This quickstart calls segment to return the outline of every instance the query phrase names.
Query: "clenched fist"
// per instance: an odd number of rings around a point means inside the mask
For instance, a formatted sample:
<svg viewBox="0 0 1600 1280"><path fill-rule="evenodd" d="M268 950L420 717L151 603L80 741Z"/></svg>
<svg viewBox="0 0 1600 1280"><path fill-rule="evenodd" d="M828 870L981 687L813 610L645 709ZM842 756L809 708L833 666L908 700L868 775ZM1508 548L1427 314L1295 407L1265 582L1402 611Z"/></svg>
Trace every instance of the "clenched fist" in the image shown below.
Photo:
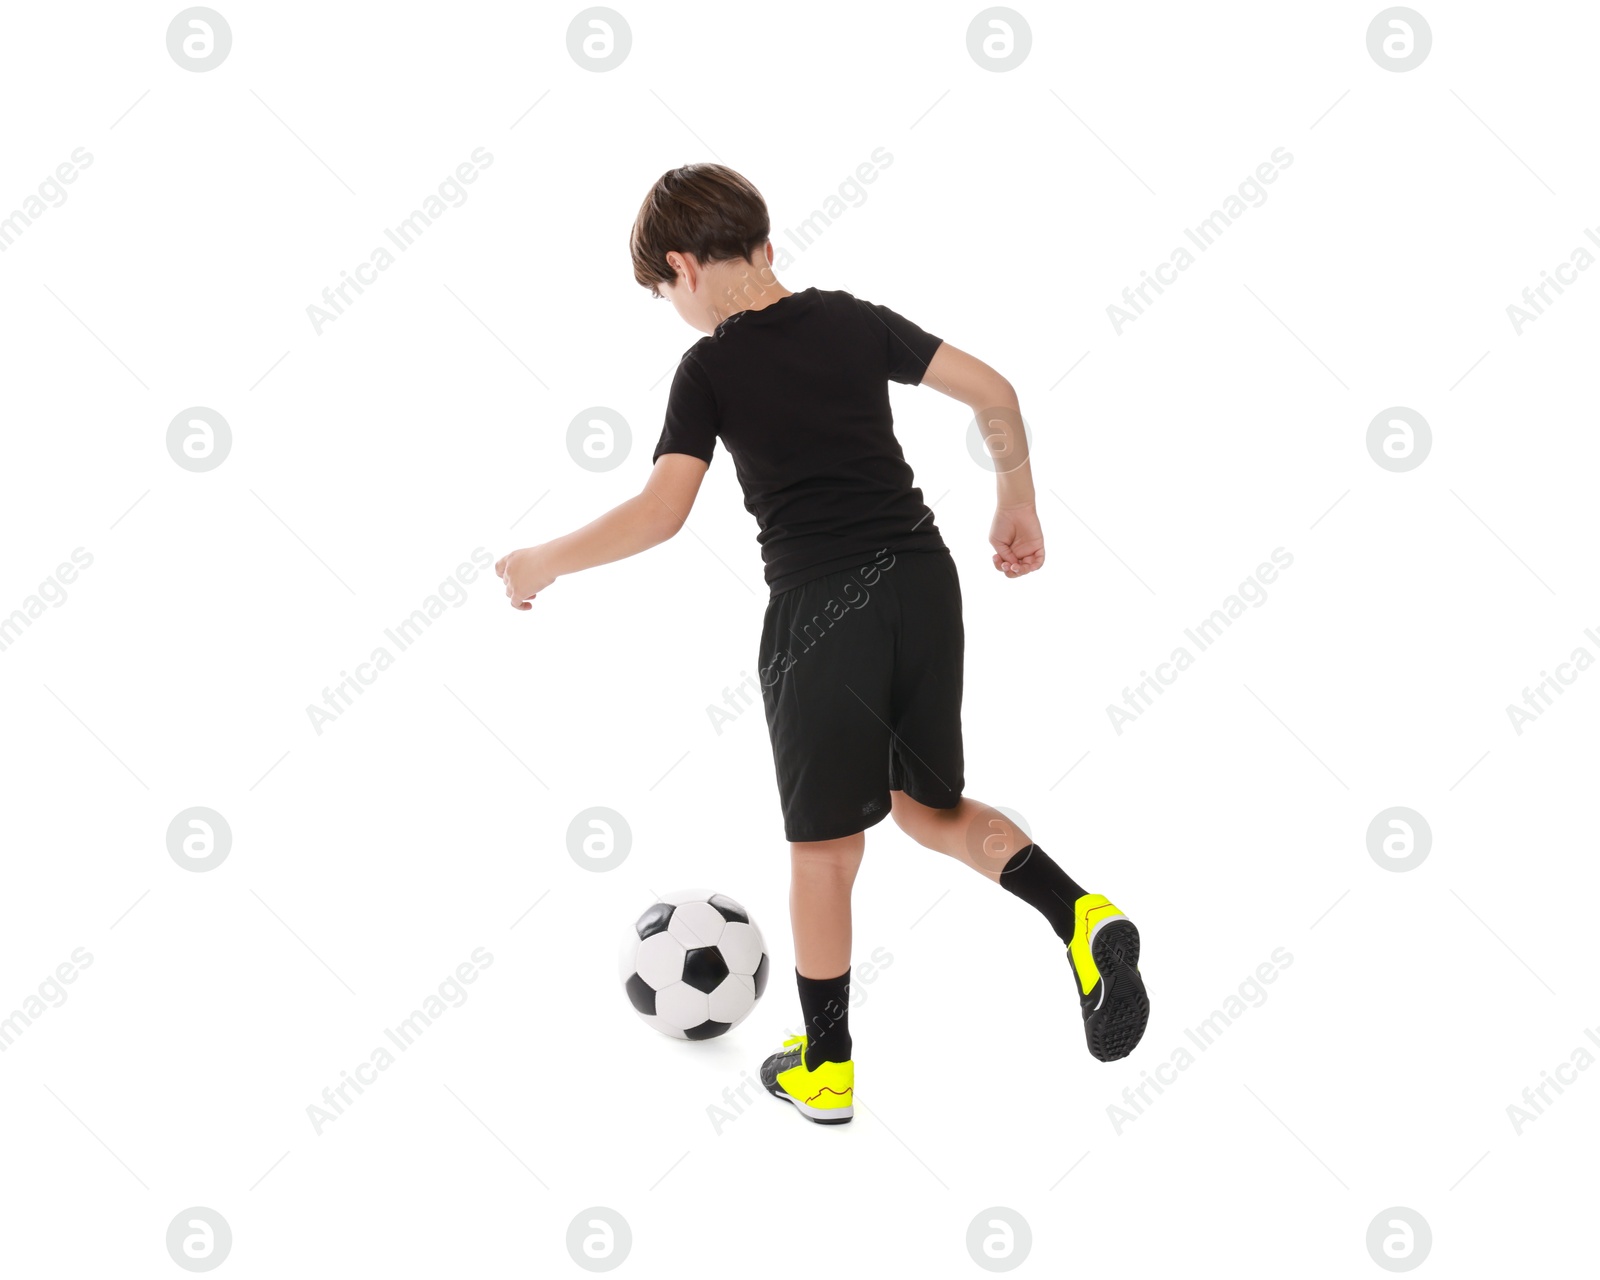
<svg viewBox="0 0 1600 1280"><path fill-rule="evenodd" d="M504 581L507 597L512 606L521 610L531 609L531 601L555 581L557 575L549 566L549 557L544 547L536 546L511 552L499 559L495 566L496 573Z"/></svg>
<svg viewBox="0 0 1600 1280"><path fill-rule="evenodd" d="M1011 577L1017 577L1041 568L1045 558L1044 541L1036 509L1031 503L1023 506L997 508L990 532L990 541L996 553L992 559L996 569Z"/></svg>

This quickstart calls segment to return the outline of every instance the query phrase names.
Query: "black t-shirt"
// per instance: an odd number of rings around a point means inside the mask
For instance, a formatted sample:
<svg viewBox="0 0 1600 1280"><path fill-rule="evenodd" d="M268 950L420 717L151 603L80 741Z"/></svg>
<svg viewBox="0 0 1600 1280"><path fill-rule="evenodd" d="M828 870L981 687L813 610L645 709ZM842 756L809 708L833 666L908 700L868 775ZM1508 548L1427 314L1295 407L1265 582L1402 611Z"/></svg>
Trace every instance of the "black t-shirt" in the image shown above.
<svg viewBox="0 0 1600 1280"><path fill-rule="evenodd" d="M666 453L686 453L710 463L719 436L733 459L748 510L756 517L767 583L773 594L869 559L878 551L946 550L895 436L887 383L919 384L941 341L888 308L814 286L759 309L734 313L685 353L675 374L655 459Z"/></svg>

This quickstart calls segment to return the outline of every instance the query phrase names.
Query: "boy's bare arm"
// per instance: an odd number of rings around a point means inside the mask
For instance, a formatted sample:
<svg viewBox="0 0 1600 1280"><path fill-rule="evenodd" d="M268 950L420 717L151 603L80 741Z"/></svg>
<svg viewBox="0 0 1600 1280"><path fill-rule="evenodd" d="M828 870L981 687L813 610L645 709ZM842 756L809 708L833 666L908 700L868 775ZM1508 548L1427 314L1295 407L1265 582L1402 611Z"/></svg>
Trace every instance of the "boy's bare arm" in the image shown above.
<svg viewBox="0 0 1600 1280"><path fill-rule="evenodd" d="M657 462L643 490L576 531L542 544L509 553L496 563L496 573L506 582L506 594L514 608L531 609L531 600L558 577L638 554L674 536L682 527L695 500L708 467L704 461L686 454L664 454Z"/></svg>
<svg viewBox="0 0 1600 1280"><path fill-rule="evenodd" d="M984 362L946 342L941 344L927 366L922 382L972 409L995 467L997 486L997 509L990 535L996 569L1012 577L1041 568L1044 562L1044 543L1035 506L1035 495L1026 435L1016 392L1008 380Z"/></svg>

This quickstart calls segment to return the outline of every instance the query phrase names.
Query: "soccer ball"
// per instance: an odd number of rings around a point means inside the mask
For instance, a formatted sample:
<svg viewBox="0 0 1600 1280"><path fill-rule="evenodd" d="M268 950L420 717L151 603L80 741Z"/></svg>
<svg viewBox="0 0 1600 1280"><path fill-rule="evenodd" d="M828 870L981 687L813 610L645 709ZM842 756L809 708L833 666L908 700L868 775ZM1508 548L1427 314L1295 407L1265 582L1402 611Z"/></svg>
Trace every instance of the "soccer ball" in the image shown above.
<svg viewBox="0 0 1600 1280"><path fill-rule="evenodd" d="M662 1033L680 1039L703 1040L722 1035L747 1018L765 989L769 966L762 935L741 904L722 894L683 890L649 907L636 921L621 949L619 972L628 999L643 1021Z"/></svg>

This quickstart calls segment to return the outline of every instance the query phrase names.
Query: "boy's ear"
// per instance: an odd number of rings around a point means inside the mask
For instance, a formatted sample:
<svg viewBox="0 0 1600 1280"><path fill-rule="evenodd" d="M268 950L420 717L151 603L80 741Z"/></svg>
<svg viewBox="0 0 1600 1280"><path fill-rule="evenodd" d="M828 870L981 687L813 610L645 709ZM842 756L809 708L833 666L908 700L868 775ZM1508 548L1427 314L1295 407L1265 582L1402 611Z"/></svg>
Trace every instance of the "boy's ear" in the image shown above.
<svg viewBox="0 0 1600 1280"><path fill-rule="evenodd" d="M692 293L695 287L699 273L699 266L692 254L687 254L676 251L669 251L666 255L666 264L676 273L676 284L685 285Z"/></svg>

